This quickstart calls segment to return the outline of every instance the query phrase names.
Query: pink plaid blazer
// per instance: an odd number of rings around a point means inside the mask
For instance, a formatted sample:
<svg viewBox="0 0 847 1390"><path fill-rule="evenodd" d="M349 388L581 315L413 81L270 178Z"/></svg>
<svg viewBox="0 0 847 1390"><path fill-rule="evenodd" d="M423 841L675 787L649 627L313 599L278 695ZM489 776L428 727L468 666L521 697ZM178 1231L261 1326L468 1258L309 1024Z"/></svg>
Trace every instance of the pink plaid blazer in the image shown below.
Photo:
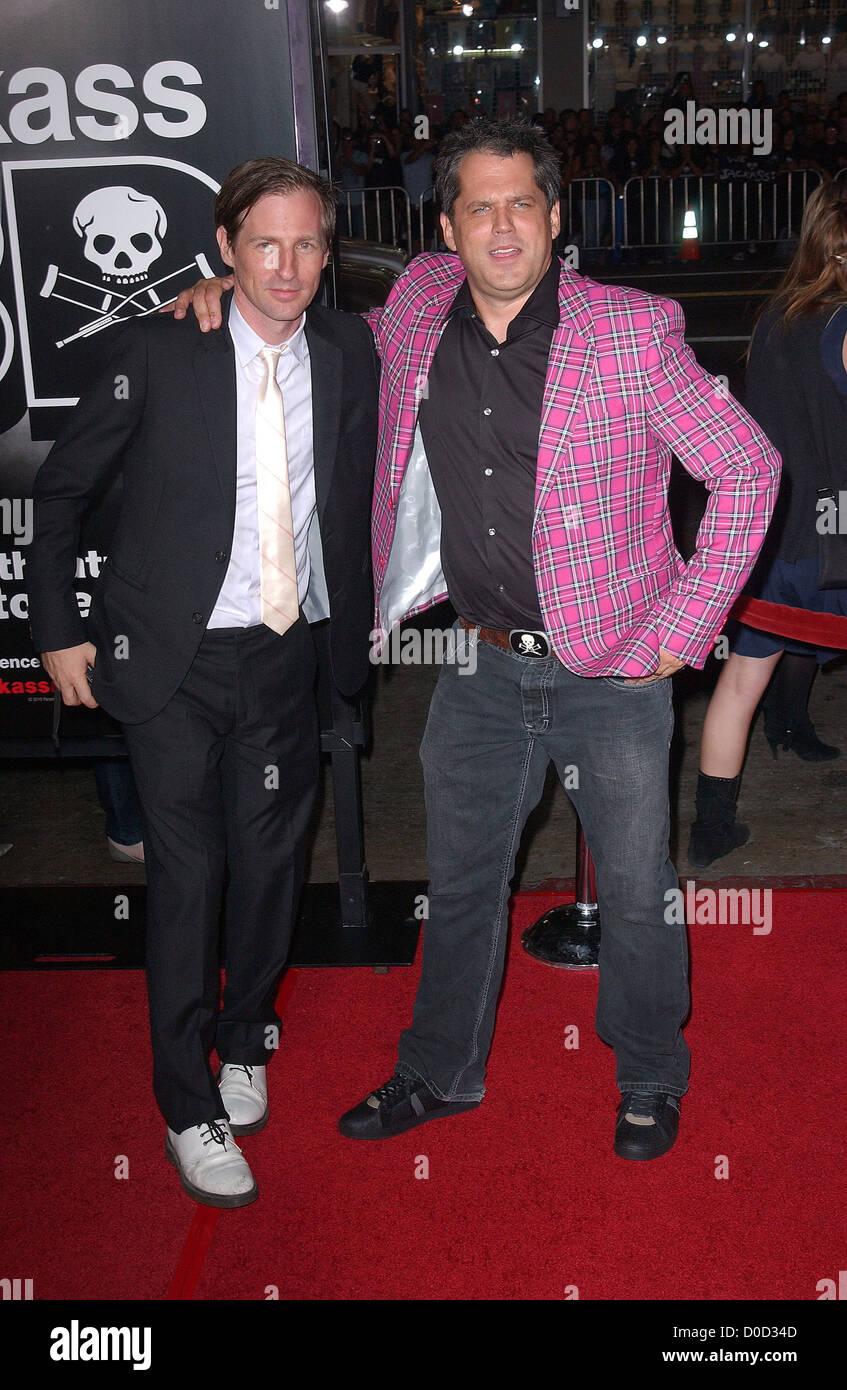
<svg viewBox="0 0 847 1390"><path fill-rule="evenodd" d="M684 321L677 303L626 288L596 283L563 266L559 292L560 318L549 356L539 436L532 547L536 581L545 627L561 663L578 674L640 676L656 670L660 645L689 665L702 666L761 547L776 499L782 460L757 425L697 362L683 340ZM465 275L457 255L416 256L393 287L384 308L368 314L382 364L379 438L372 526L377 631L384 635L394 624L448 596L439 567L440 514L432 499L415 498L403 485L406 471L431 484L427 466L409 467L423 451L416 427L418 408L446 314ZM693 557L686 566L674 546L666 498L672 451L710 493ZM429 570L416 580L422 537L411 547L401 537L417 515L429 532ZM400 582L389 572L406 569Z"/></svg>

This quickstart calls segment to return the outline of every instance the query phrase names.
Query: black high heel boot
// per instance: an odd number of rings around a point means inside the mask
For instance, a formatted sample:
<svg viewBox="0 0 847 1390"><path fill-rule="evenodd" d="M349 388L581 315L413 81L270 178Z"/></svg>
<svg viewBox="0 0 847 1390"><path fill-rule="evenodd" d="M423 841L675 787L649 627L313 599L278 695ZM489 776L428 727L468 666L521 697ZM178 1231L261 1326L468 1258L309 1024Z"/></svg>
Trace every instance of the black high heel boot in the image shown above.
<svg viewBox="0 0 847 1390"><path fill-rule="evenodd" d="M773 707L764 711L764 733L776 760L780 746L787 751L794 751L802 760L815 762L836 759L841 755L841 749L824 743L817 737L814 725L806 713L791 726L788 714Z"/></svg>
<svg viewBox="0 0 847 1390"><path fill-rule="evenodd" d="M696 796L696 820L692 825L688 857L689 863L696 867L705 867L747 842L750 834L749 826L735 823L736 806L741 780L741 774L732 779L711 777L699 772Z"/></svg>
<svg viewBox="0 0 847 1390"><path fill-rule="evenodd" d="M807 712L807 703L817 667L813 657L787 652L780 662L763 704L764 727L765 737L776 760L780 746L787 751L794 751L802 760L815 762L831 760L840 756L841 749L824 743L818 738L813 724Z"/></svg>

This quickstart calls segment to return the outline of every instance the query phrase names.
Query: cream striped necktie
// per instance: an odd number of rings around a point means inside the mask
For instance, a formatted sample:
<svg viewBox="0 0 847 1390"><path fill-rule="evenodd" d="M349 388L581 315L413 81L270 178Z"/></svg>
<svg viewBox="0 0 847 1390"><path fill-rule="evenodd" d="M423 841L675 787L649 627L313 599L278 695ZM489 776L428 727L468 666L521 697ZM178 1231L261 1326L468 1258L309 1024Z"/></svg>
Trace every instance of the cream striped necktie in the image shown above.
<svg viewBox="0 0 847 1390"><path fill-rule="evenodd" d="M258 355L263 363L265 375L258 392L255 430L256 450L262 623L281 635L299 618L299 606L283 402L282 394L276 378L277 363L286 346L279 349L264 347Z"/></svg>

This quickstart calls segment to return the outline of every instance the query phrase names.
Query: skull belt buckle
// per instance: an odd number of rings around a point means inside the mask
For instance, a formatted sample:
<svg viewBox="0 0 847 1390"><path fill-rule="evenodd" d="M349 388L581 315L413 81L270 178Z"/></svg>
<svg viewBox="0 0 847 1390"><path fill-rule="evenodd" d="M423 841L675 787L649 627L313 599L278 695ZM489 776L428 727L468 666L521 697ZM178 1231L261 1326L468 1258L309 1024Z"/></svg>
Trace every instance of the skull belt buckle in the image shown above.
<svg viewBox="0 0 847 1390"><path fill-rule="evenodd" d="M518 629L514 629L509 632L510 647L517 655L540 659L548 658L551 653L550 641L544 632Z"/></svg>

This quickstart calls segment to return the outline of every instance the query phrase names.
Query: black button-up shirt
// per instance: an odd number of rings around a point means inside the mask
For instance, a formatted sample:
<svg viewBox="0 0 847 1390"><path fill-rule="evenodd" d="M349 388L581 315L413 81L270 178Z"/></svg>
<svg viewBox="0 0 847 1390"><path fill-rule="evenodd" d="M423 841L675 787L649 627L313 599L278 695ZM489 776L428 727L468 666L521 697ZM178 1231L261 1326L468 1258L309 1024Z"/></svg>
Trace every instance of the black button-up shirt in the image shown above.
<svg viewBox="0 0 847 1390"><path fill-rule="evenodd" d="M538 444L545 378L553 333L559 321L558 288L561 263L554 257L547 272L508 329L506 341L498 344L478 314L467 281L463 283L451 307L431 367L419 417L423 441L442 516L441 560L450 599L458 614L475 623L496 628L543 628L532 558L532 537Z"/></svg>

